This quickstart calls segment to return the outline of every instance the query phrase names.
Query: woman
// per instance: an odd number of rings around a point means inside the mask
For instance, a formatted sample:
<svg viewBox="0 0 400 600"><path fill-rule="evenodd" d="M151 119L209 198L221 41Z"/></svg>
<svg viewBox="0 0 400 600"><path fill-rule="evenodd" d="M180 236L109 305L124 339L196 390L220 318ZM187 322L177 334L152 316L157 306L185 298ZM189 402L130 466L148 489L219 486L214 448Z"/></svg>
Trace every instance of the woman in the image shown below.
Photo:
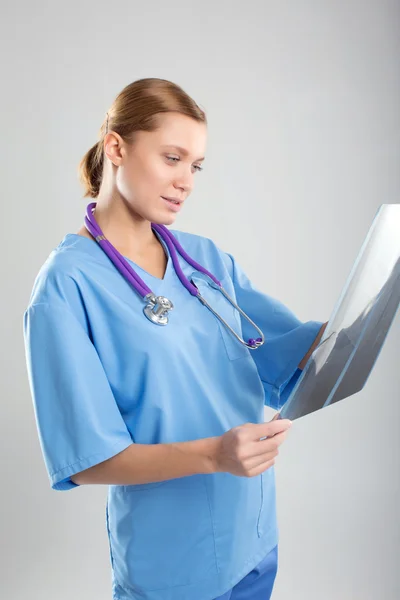
<svg viewBox="0 0 400 600"><path fill-rule="evenodd" d="M171 256L172 248L158 227L172 224L192 190L204 157L207 131L206 115L179 86L162 79L141 79L127 86L116 98L103 125L99 141L85 155L79 167L86 195L97 200L88 206L85 224L77 233L67 233L39 270L23 320L28 372L44 459L53 490L68 490L84 484L109 484L106 514L115 600L229 600L270 598L277 568L277 534L275 500L274 459L291 423L285 419L263 423L263 404L280 409L322 334L320 321L301 322L282 303L255 289L232 255L220 250L211 239L177 230L169 230L192 260L191 264L178 255L180 268L192 286L192 293L183 285ZM144 313L144 298L121 271L121 263L135 273L152 294L171 300L173 309L159 315L157 305ZM200 265L212 274L260 330L235 309ZM195 296L197 291L246 343L241 343L207 306ZM121 260L113 261L105 249L112 247ZM167 323L156 322L161 315Z"/></svg>

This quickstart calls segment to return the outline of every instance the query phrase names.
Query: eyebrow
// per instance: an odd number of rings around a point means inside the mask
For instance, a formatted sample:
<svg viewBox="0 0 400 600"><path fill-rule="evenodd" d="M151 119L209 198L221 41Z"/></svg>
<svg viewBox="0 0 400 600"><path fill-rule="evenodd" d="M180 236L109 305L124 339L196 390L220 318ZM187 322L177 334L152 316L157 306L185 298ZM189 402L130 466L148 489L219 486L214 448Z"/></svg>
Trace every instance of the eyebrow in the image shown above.
<svg viewBox="0 0 400 600"><path fill-rule="evenodd" d="M162 147L168 147L177 149L180 152L185 156L189 156L189 152L184 148L177 145L168 144L170 145L165 145ZM203 157L196 160L198 161L195 162L200 162L206 159Z"/></svg>

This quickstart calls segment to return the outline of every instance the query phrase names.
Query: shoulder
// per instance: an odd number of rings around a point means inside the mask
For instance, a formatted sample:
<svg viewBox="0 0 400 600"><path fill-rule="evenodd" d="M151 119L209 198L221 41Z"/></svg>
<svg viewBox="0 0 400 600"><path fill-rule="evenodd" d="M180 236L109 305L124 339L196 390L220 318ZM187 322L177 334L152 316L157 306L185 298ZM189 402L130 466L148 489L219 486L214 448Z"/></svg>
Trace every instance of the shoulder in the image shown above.
<svg viewBox="0 0 400 600"><path fill-rule="evenodd" d="M69 247L64 247L62 241L58 246L53 249L39 269L34 279L27 309L28 311L32 305L39 305L55 307L71 311L83 318L84 309L80 289L80 281L85 268L85 262L87 270L87 257L82 253L78 251L74 251Z"/></svg>
<svg viewBox="0 0 400 600"><path fill-rule="evenodd" d="M201 235L176 229L168 229L180 243L184 244L189 245L194 248L196 247L199 248L201 247L209 249L215 245L212 239Z"/></svg>
<svg viewBox="0 0 400 600"><path fill-rule="evenodd" d="M187 253L198 262L210 270L216 270L215 274L217 278L222 279L228 275L231 276L232 266L232 262L230 254L221 249L214 240L208 237L179 230L174 229L170 229L170 231L182 246Z"/></svg>

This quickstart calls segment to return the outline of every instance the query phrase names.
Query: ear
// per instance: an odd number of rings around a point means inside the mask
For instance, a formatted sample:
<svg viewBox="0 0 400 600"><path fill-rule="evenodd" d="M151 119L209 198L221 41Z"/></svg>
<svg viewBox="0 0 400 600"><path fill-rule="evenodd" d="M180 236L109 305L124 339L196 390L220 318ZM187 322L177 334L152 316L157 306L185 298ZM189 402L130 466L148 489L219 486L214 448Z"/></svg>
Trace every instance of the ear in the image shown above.
<svg viewBox="0 0 400 600"><path fill-rule="evenodd" d="M115 166L120 166L123 162L126 157L127 153L126 145L124 141L119 134L113 131L109 131L104 138L104 142L103 146L104 152L107 157Z"/></svg>

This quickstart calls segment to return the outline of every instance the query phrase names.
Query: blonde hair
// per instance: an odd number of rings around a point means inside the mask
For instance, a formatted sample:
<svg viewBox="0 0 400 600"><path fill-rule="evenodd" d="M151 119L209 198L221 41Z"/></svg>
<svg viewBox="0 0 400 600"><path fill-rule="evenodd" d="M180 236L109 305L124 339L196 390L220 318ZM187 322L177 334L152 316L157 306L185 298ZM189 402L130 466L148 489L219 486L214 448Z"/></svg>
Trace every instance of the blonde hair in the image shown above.
<svg viewBox="0 0 400 600"><path fill-rule="evenodd" d="M181 87L165 79L153 78L144 78L136 81L128 85L118 94L108 112L105 120L100 128L99 139L86 153L79 163L79 178L84 187L84 197L96 198L99 193L102 179L104 158L103 144L106 133L111 129L119 134L126 142L130 143L134 142L134 134L138 131L155 131L159 126L159 113L174 112L186 115L200 122L207 124L206 114Z"/></svg>

